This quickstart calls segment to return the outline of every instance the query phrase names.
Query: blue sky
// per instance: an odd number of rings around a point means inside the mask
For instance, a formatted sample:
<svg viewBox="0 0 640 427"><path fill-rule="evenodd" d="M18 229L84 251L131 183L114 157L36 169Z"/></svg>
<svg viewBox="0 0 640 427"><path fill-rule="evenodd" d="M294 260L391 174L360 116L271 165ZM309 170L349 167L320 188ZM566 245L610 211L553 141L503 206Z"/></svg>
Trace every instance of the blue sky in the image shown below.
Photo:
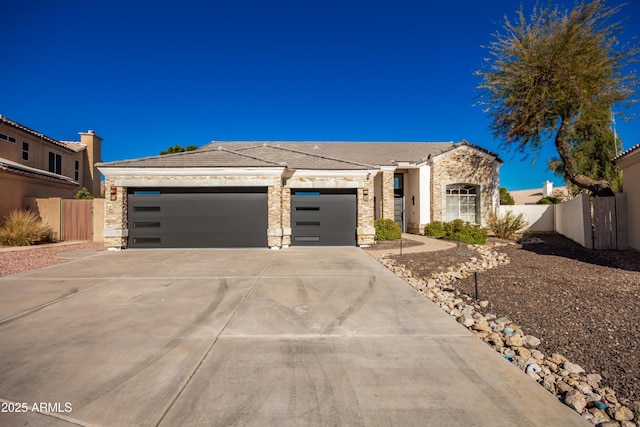
<svg viewBox="0 0 640 427"><path fill-rule="evenodd" d="M3 4L3 22L0 31L4 52L0 76L0 114L59 140L78 140L78 132L94 129L103 139L103 160L109 161L153 155L173 144L202 146L212 140L435 141L469 141L499 154L505 162L501 170L501 183L509 189L538 188L547 178L560 185L563 181L546 170L546 158L555 153L551 140L532 166L532 157L521 162L521 155L504 151L489 129L490 120L476 104L479 79L472 72L482 67L491 34L500 29L505 14L512 16L522 2L510 0L428 2L403 0L329 0L91 1L66 0L54 1L25 1ZM640 4L634 0L618 16L624 19L624 37L640 36ZM626 149L640 142L640 118L627 123L618 120L617 128ZM522 0L525 10L531 10L535 0ZM607 4L616 6L621 0L610 0ZM628 113L640 113L639 105Z"/></svg>

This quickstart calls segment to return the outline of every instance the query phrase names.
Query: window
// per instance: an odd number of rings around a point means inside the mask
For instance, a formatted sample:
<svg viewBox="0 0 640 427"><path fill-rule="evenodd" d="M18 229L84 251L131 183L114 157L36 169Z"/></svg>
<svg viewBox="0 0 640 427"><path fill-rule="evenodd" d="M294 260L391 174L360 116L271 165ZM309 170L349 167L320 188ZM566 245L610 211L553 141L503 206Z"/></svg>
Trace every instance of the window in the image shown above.
<svg viewBox="0 0 640 427"><path fill-rule="evenodd" d="M13 137L0 133L0 139L5 140L12 143L16 143L16 139Z"/></svg>
<svg viewBox="0 0 640 427"><path fill-rule="evenodd" d="M76 160L74 166L74 178L77 182L79 179L79 162L80 161Z"/></svg>
<svg viewBox="0 0 640 427"><path fill-rule="evenodd" d="M27 161L29 160L29 143L27 142L23 142L22 145L22 160Z"/></svg>
<svg viewBox="0 0 640 427"><path fill-rule="evenodd" d="M49 152L49 172L52 172L61 175L62 173L61 159L61 155L51 152Z"/></svg>
<svg viewBox="0 0 640 427"><path fill-rule="evenodd" d="M478 206L477 199L477 187L475 186L462 184L455 184L446 186L446 208L445 221L451 221L456 219L460 219L467 222L473 223L477 223L477 210Z"/></svg>

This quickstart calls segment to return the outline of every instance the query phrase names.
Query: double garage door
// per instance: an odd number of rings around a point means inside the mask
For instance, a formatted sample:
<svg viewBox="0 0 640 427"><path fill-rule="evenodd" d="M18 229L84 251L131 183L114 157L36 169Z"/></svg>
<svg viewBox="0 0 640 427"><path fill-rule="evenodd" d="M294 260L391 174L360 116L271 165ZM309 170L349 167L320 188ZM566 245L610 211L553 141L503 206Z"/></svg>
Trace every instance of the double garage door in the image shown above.
<svg viewBox="0 0 640 427"><path fill-rule="evenodd" d="M128 195L128 226L129 230L128 247L133 248L207 248L244 247L267 247L268 211L267 188L243 188L152 188L130 189ZM321 246L356 246L357 207L355 190L308 191L292 190L291 209L292 245Z"/></svg>
<svg viewBox="0 0 640 427"><path fill-rule="evenodd" d="M128 196L128 221L129 235L128 242L130 248L213 248L236 247L266 247L268 222L267 192L266 188L174 188L130 189Z"/></svg>

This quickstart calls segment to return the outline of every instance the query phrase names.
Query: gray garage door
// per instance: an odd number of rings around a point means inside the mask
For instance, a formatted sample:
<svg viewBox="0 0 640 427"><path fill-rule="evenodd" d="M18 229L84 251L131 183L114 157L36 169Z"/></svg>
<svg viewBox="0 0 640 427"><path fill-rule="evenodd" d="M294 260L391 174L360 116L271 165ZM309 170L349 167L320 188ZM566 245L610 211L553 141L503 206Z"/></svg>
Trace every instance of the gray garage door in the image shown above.
<svg viewBox="0 0 640 427"><path fill-rule="evenodd" d="M291 207L292 245L325 246L356 246L357 204L356 190L292 190Z"/></svg>
<svg viewBox="0 0 640 427"><path fill-rule="evenodd" d="M266 247L268 222L267 193L266 188L222 188L210 189L188 188L129 189L128 200L128 223L129 233L128 242L130 248L177 248Z"/></svg>

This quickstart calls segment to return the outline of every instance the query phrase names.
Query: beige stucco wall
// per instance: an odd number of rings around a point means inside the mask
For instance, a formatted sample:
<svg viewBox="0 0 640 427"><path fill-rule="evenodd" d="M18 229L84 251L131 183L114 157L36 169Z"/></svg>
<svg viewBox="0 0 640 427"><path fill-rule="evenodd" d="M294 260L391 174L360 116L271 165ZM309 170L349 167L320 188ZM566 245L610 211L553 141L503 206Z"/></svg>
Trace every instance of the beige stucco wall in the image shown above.
<svg viewBox="0 0 640 427"><path fill-rule="evenodd" d="M73 185L64 184L42 179L9 173L0 170L0 182L2 189L2 195L0 198L0 222L11 210L28 208L24 203L25 198L31 197L46 198L51 197L72 198L78 188Z"/></svg>
<svg viewBox="0 0 640 427"><path fill-rule="evenodd" d="M466 184L478 186L479 190L479 219L482 226L486 225L490 214L496 210L499 202L499 164L493 157L477 149L467 146L461 146L433 158L431 166L431 221L443 221L445 213L446 193L446 186L453 184Z"/></svg>

